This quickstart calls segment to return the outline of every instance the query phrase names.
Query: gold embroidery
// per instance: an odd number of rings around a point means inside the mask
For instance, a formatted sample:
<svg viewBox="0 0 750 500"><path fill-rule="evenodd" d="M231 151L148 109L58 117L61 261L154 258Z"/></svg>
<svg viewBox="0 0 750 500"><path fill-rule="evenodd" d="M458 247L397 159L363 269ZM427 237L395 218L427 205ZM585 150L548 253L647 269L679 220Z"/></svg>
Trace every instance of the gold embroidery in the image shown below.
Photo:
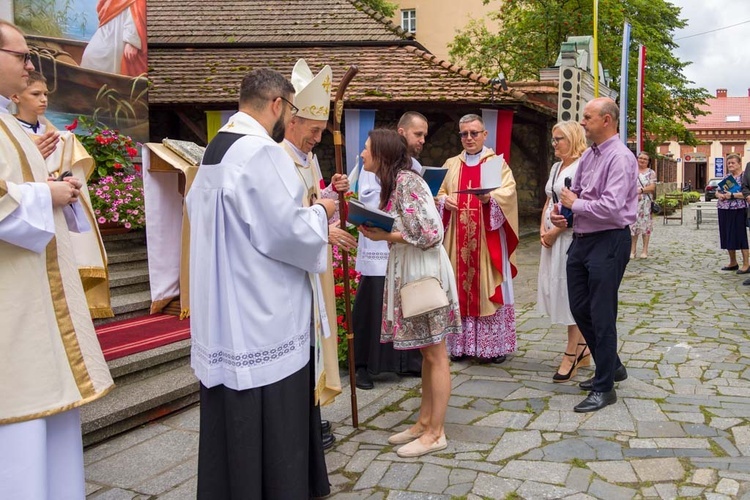
<svg viewBox="0 0 750 500"><path fill-rule="evenodd" d="M323 117L327 119L330 110L329 106L320 106L312 105L304 108L300 111L304 114L308 114L314 116L318 116Z"/></svg>
<svg viewBox="0 0 750 500"><path fill-rule="evenodd" d="M461 284L463 290L466 292L469 303L474 301L472 284L477 271L477 267L472 256L478 247L477 236L477 226L472 217L471 212L477 211L477 209L470 208L471 198L470 196L464 206L459 208L459 223L465 227L464 238L459 247L460 258L467 267L465 278Z"/></svg>
<svg viewBox="0 0 750 500"><path fill-rule="evenodd" d="M87 399L96 396L96 391L86 367L66 298L58 259L57 238L53 237L46 248L46 265L52 303L62 344L65 350L70 367L78 389L83 399ZM14 145L20 161L24 182L33 182L34 178L27 155L18 141L10 132L4 123L0 122L0 124Z"/></svg>
<svg viewBox="0 0 750 500"><path fill-rule="evenodd" d="M324 89L326 93L330 94L331 84L331 80L329 75L326 75L325 79L324 80L321 85Z"/></svg>

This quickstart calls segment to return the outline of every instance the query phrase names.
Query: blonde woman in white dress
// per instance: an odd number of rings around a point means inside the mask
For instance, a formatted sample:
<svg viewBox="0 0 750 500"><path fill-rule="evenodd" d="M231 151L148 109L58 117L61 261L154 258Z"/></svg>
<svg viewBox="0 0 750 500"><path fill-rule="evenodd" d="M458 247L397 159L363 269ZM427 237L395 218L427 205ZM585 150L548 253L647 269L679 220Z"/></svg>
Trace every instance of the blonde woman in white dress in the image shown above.
<svg viewBox="0 0 750 500"><path fill-rule="evenodd" d="M550 222L550 214L554 205L558 200L566 179L572 180L578 167L578 160L587 147L582 127L575 121L561 121L552 128L552 143L556 157L561 160L553 165L545 189L547 197L542 214L540 230L541 253L538 280L538 289L537 310L541 313L549 315L553 324L562 324L567 326L567 344L560 367L553 377L553 383L565 382L574 377L579 367L589 365L591 357L585 341L573 318L569 305L566 270L567 252L573 237L573 228L557 228Z"/></svg>

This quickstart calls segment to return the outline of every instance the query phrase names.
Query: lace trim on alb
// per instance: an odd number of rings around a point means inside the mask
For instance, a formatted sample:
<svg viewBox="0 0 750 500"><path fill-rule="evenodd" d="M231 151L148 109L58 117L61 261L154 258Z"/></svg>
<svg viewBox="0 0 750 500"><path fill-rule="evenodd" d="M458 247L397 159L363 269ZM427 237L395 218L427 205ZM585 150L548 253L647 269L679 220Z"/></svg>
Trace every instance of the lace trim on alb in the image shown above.
<svg viewBox="0 0 750 500"><path fill-rule="evenodd" d="M253 351L235 352L224 348L209 349L194 342L192 346L192 355L210 368L214 368L218 365L235 368L255 368L270 364L287 355L302 348L309 348L309 341L307 335L297 335L276 345Z"/></svg>
<svg viewBox="0 0 750 500"><path fill-rule="evenodd" d="M389 257L389 252L360 251L357 259L361 259L373 261L387 261Z"/></svg>

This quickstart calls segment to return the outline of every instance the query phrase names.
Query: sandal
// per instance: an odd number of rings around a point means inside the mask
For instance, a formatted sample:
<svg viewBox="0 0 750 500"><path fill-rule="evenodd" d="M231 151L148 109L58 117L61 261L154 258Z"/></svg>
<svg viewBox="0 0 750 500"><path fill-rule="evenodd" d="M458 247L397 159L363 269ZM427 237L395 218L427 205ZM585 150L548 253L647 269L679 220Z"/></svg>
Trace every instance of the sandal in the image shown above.
<svg viewBox="0 0 750 500"><path fill-rule="evenodd" d="M578 366L578 362L575 353L564 353L565 356L571 356L574 360L570 369L567 374L563 374L556 372L553 376L553 382L558 383L569 381L576 374Z"/></svg>
<svg viewBox="0 0 750 500"><path fill-rule="evenodd" d="M584 346L584 347L580 354L577 358L577 365L580 367L590 366L591 360L591 355L590 350L585 342L583 343L578 343L578 346Z"/></svg>

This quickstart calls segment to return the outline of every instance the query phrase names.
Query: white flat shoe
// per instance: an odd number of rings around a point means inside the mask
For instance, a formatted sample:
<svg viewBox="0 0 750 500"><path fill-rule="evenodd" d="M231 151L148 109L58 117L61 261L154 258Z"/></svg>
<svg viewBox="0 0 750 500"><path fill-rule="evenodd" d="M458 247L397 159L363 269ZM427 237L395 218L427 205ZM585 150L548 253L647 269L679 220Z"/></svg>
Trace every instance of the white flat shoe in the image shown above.
<svg viewBox="0 0 750 500"><path fill-rule="evenodd" d="M410 428L391 436L388 439L389 444L396 445L405 444L413 441L417 439L423 435L423 430L422 432L414 433L411 432Z"/></svg>
<svg viewBox="0 0 750 500"><path fill-rule="evenodd" d="M442 435L436 442L431 445L424 445L419 440L415 440L397 450L397 456L404 458L410 458L417 457L442 450L447 447L447 440L445 435Z"/></svg>

